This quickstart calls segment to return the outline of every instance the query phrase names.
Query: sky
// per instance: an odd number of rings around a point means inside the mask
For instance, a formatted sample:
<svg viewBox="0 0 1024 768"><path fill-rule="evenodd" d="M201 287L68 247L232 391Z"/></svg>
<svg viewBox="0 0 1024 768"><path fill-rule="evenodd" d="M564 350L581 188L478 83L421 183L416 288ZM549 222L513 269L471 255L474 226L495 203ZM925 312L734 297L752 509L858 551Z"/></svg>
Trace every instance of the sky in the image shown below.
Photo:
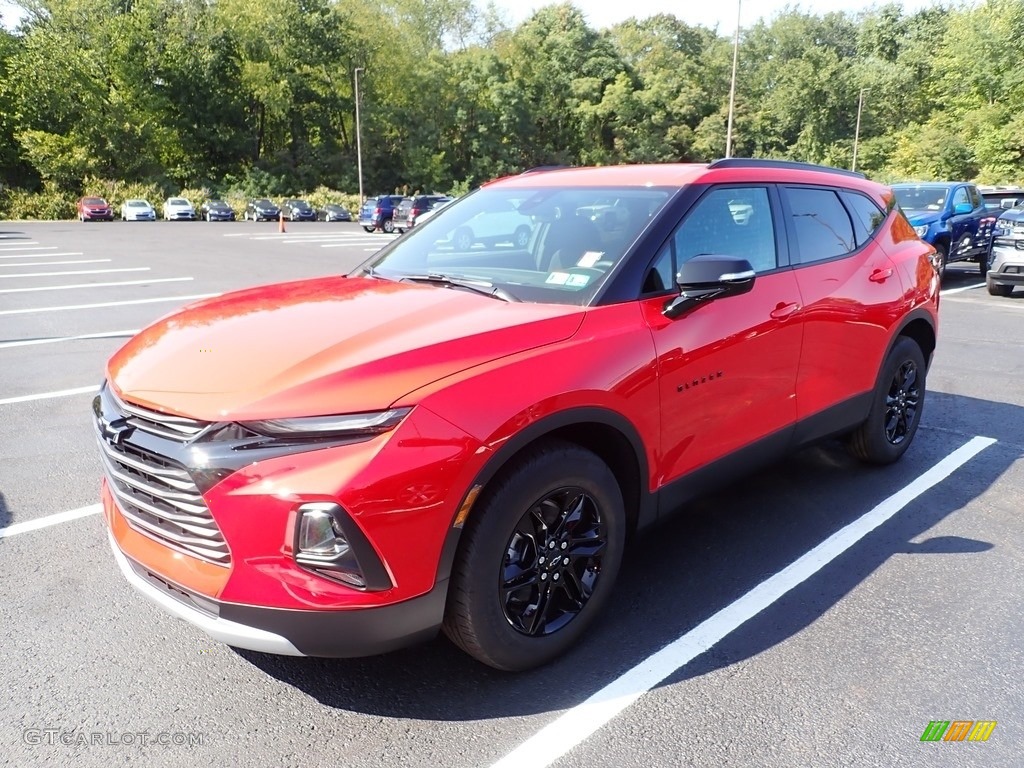
<svg viewBox="0 0 1024 768"><path fill-rule="evenodd" d="M721 35L735 32L738 8L740 12L740 27L747 27L763 17L766 21L788 6L798 6L802 11L820 14L835 11L858 12L883 3L875 0L805 0L799 3L792 0L696 0L641 0L635 6L627 0L575 0L573 4L586 15L589 24L596 29L605 28L632 16L643 18L662 13L669 13L691 25L700 25L711 28L717 27ZM504 10L515 23L521 22L537 9L552 4L551 0L493 0L496 5ZM938 0L896 0L909 13L934 4Z"/></svg>

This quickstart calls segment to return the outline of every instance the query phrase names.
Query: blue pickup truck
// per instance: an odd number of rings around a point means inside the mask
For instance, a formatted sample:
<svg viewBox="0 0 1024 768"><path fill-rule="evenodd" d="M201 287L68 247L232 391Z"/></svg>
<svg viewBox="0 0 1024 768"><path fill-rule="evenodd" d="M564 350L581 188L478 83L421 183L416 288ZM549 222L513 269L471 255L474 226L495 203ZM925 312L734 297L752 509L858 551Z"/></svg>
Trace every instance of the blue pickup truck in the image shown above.
<svg viewBox="0 0 1024 768"><path fill-rule="evenodd" d="M899 205L919 236L936 248L936 267L941 278L948 263L966 261L978 263L981 277L988 271L992 240L997 213L987 208L980 192L974 184L959 182L930 182L917 184L896 184L892 187Z"/></svg>

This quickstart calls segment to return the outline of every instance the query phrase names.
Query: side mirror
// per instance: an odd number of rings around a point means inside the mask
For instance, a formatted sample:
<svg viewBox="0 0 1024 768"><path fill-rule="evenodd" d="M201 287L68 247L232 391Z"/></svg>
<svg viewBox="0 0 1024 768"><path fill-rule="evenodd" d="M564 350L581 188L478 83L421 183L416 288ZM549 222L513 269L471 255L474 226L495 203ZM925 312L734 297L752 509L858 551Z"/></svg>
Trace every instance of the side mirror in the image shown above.
<svg viewBox="0 0 1024 768"><path fill-rule="evenodd" d="M663 313L667 318L674 319L690 311L705 302L749 292L754 284L755 272L748 260L732 256L713 254L705 254L694 257L682 265L676 277L676 281L681 295L670 300L663 309Z"/></svg>
<svg viewBox="0 0 1024 768"><path fill-rule="evenodd" d="M959 203L954 206L953 211L953 215L959 215L968 214L973 211L973 206L969 203Z"/></svg>

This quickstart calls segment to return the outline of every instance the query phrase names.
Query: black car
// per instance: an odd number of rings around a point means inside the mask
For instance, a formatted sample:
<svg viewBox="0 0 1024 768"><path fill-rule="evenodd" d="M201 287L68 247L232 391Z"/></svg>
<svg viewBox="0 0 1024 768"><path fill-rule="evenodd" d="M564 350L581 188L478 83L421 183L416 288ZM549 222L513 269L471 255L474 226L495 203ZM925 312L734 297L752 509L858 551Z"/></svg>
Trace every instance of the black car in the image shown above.
<svg viewBox="0 0 1024 768"><path fill-rule="evenodd" d="M265 198L251 200L245 209L244 216L245 220L259 221L278 220L281 214L280 208L270 200Z"/></svg>
<svg viewBox="0 0 1024 768"><path fill-rule="evenodd" d="M444 195L422 195L403 198L396 210L393 218L395 231L402 232L415 226L417 218L423 213L443 203L450 202L452 198Z"/></svg>
<svg viewBox="0 0 1024 768"><path fill-rule="evenodd" d="M317 217L316 211L310 205L307 201L299 199L287 199L282 202L281 209L286 219L290 221L315 221Z"/></svg>
<svg viewBox="0 0 1024 768"><path fill-rule="evenodd" d="M353 219L351 214L347 209L340 205L336 204L326 204L321 210L317 211L317 216L318 220L327 221L332 221L351 222Z"/></svg>
<svg viewBox="0 0 1024 768"><path fill-rule="evenodd" d="M386 233L392 233L395 228L393 218L396 207L400 204L403 198L399 195L383 195L378 197L370 198L361 207L359 215L359 223L368 233L379 229Z"/></svg>
<svg viewBox="0 0 1024 768"><path fill-rule="evenodd" d="M219 200L210 200L205 202L200 206L199 213L200 217L206 221L236 221L236 216L234 211L226 202Z"/></svg>

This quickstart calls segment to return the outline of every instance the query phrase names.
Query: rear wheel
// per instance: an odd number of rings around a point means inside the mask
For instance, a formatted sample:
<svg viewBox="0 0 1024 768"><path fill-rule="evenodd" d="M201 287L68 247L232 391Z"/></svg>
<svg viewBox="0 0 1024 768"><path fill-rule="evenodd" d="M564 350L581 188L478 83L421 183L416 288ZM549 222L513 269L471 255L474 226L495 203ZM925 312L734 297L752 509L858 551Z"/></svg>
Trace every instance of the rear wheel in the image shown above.
<svg viewBox="0 0 1024 768"><path fill-rule="evenodd" d="M610 596L624 550L626 519L621 491L610 468L592 452L574 444L553 440L517 458L483 493L465 529L453 571L443 628L447 636L467 653L483 663L502 670L519 671L546 664L579 643Z"/></svg>
<svg viewBox="0 0 1024 768"><path fill-rule="evenodd" d="M857 458L872 464L889 464L898 460L911 444L919 424L925 397L926 364L921 349L914 340L901 335L885 360L877 384L868 418L850 437L850 449Z"/></svg>
<svg viewBox="0 0 1024 768"><path fill-rule="evenodd" d="M521 249L527 247L529 243L531 232L530 228L524 225L522 225L515 230L514 237L514 243L516 247Z"/></svg>
<svg viewBox="0 0 1024 768"><path fill-rule="evenodd" d="M382 229L384 233L390 234L394 232L395 228L394 223L392 219L385 219L382 224Z"/></svg>
<svg viewBox="0 0 1024 768"><path fill-rule="evenodd" d="M363 229L368 233L372 233L375 231L375 227L371 226L364 226Z"/></svg>

